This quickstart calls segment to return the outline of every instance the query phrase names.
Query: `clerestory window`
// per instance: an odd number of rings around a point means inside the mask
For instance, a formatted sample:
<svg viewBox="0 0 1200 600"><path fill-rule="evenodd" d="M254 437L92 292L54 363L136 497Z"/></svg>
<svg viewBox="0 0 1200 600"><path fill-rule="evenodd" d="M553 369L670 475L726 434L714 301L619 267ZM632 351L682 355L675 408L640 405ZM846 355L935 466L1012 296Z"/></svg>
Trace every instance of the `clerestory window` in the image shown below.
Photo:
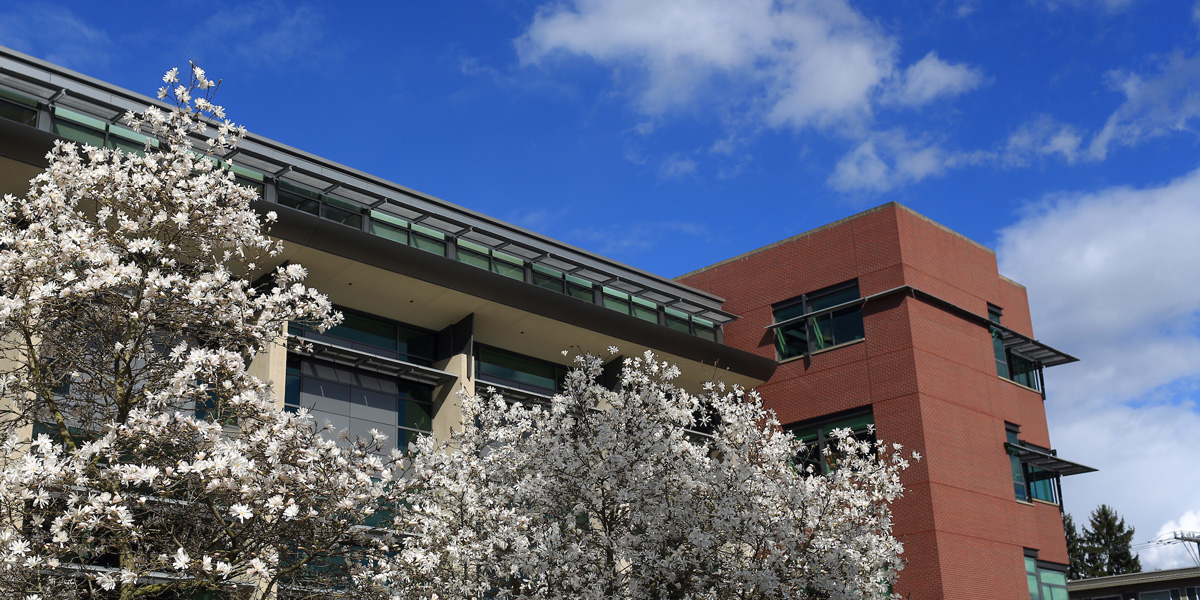
<svg viewBox="0 0 1200 600"><path fill-rule="evenodd" d="M864 333L861 302L854 302L860 298L858 284L856 280L815 291L774 305L773 310L775 324L775 343L779 360L788 359L863 338Z"/></svg>

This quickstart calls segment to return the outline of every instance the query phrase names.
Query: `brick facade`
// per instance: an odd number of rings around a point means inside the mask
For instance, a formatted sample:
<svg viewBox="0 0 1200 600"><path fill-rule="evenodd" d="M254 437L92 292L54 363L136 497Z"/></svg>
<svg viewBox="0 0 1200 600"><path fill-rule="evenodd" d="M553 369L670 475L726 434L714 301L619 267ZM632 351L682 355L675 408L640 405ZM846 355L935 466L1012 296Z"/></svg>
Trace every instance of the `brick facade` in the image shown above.
<svg viewBox="0 0 1200 600"><path fill-rule="evenodd" d="M1023 502L1015 499L1010 459L1004 448L1007 422L1019 425L1023 441L1050 448L1042 394L998 376L989 327L915 295L901 292L876 297L863 304L863 339L782 362L768 382L757 389L785 425L870 405L879 438L920 453L923 459L904 474L905 495L895 506L895 532L904 544L907 563L895 591L914 599L1021 598L1029 596L1024 563L1026 549L1036 550L1041 561L1066 564L1067 556L1059 507L1045 502ZM989 303L1003 309L1002 324L1032 338L1033 334L1024 287L998 275L995 253L894 202L682 277L679 281L726 298L725 309L741 317L724 328L725 343L775 359L772 304L857 278L861 298L907 285L986 318Z"/></svg>

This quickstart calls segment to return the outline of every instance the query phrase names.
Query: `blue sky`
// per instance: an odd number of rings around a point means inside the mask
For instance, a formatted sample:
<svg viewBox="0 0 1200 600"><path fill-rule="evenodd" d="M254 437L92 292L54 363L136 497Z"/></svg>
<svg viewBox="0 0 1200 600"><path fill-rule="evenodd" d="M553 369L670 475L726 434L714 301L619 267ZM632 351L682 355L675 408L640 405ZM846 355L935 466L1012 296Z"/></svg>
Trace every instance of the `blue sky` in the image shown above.
<svg viewBox="0 0 1200 600"><path fill-rule="evenodd" d="M1037 337L1084 360L1048 372L1050 432L1062 455L1103 470L1063 481L1067 508L1079 520L1099 502L1111 503L1137 527L1139 543L1173 529L1200 530L1200 474L1193 447L1200 422L1195 400L1200 373L1200 243L1200 136L1200 4L1192 0L741 0L502 0L331 4L270 1L146 4L116 0L104 3L22 3L0 11L0 44L150 95L164 70L192 59L225 81L219 97L233 119L260 134L663 275L678 275L894 199L997 251L1002 273L1028 285ZM1142 551L1147 566L1182 566L1190 561L1179 546Z"/></svg>

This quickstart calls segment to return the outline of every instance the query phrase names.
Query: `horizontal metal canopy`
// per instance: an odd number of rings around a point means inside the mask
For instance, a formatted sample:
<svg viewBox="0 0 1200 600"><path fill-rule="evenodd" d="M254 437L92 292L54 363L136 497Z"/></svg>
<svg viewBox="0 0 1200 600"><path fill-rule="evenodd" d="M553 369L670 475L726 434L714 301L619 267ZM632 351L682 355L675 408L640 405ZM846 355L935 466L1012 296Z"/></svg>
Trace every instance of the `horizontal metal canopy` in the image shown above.
<svg viewBox="0 0 1200 600"><path fill-rule="evenodd" d="M455 375L436 369L410 363L395 359L310 338L289 334L287 338L295 342L295 351L300 354L342 365L365 369L417 383L435 386L456 379Z"/></svg>
<svg viewBox="0 0 1200 600"><path fill-rule="evenodd" d="M1001 334L1004 347L1023 357L1039 363L1046 367L1056 366L1078 361L1076 358L1014 331L999 325L991 324Z"/></svg>
<svg viewBox="0 0 1200 600"><path fill-rule="evenodd" d="M766 329L771 330L790 325L817 316L865 304L874 299L900 293L906 294L943 308L964 318L1000 332L1006 349L1046 367L1056 366L1079 361L1075 357L1055 349L1034 339L991 321L983 316L912 286L903 285L834 306L811 312L766 326Z"/></svg>
<svg viewBox="0 0 1200 600"><path fill-rule="evenodd" d="M1011 451L1024 463L1043 470L1066 476L1093 472L1097 471L1097 469L1060 458L1052 450L1048 451L1024 445L1018 445L1006 442L1005 447Z"/></svg>

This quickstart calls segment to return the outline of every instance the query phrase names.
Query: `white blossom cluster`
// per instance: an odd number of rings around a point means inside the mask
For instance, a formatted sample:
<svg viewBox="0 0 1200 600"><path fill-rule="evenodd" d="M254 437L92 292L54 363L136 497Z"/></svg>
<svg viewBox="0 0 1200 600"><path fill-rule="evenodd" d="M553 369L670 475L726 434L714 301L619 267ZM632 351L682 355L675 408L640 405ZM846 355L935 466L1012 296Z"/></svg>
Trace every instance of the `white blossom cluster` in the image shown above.
<svg viewBox="0 0 1200 600"><path fill-rule="evenodd" d="M548 406L512 404L495 395L465 399L464 429L445 444L426 438L416 443L407 524L414 535L392 564L399 598L536 598L540 599L783 598L869 599L886 597L900 567L901 546L891 534L890 504L902 491L898 475L907 465L898 448L855 439L848 430L835 432L837 469L826 477L796 469L793 460L805 448L780 426L754 394L716 384L699 396L673 386L676 369L648 355L626 361L619 388L610 391L597 383L603 365L599 358L586 356Z"/></svg>
<svg viewBox="0 0 1200 600"><path fill-rule="evenodd" d="M251 207L258 192L236 184L227 157L244 134L211 99L219 84L194 65L186 83L172 69L158 95L177 106L128 115L127 123L150 136L142 154L59 142L25 197L4 196L0 208L0 598L27 599L191 597L202 592L229 598L360 598L369 599L586 598L883 598L901 565L888 505L900 494L899 472L907 466L898 449L856 440L846 431L836 433L836 469L828 477L797 469L793 460L804 448L765 411L756 395L717 384L695 396L673 386L677 370L649 355L627 361L617 390L598 385L602 360L583 356L562 392L546 405L515 405L494 394L463 398L463 429L445 441L427 436L385 460L377 455L384 437L337 441L304 414L279 411L270 386L246 372L254 357L279 341L287 322L298 321L323 329L338 322L325 297L304 285L305 269L293 264L264 275L264 262L281 250Z"/></svg>
<svg viewBox="0 0 1200 600"><path fill-rule="evenodd" d="M251 207L258 192L236 183L228 161L219 159L244 135L211 100L217 84L194 66L190 83L180 83L175 69L167 74L160 98L175 100L173 111L152 107L126 121L151 136L142 154L58 142L25 197L5 196L0 203L0 475L0 598L189 597L192 592L217 592L227 597L306 597L314 593L368 597L380 588L364 569L392 549L390 531L371 527L374 511L396 506L402 488L392 483L396 462L375 457L380 439L341 444L325 437L307 415L278 411L269 386L247 374L249 361L281 337L287 321L302 321L324 329L337 321L325 296L303 285L305 269L293 264L261 278L263 261L281 251ZM211 119L222 120L214 133L208 128Z"/></svg>

